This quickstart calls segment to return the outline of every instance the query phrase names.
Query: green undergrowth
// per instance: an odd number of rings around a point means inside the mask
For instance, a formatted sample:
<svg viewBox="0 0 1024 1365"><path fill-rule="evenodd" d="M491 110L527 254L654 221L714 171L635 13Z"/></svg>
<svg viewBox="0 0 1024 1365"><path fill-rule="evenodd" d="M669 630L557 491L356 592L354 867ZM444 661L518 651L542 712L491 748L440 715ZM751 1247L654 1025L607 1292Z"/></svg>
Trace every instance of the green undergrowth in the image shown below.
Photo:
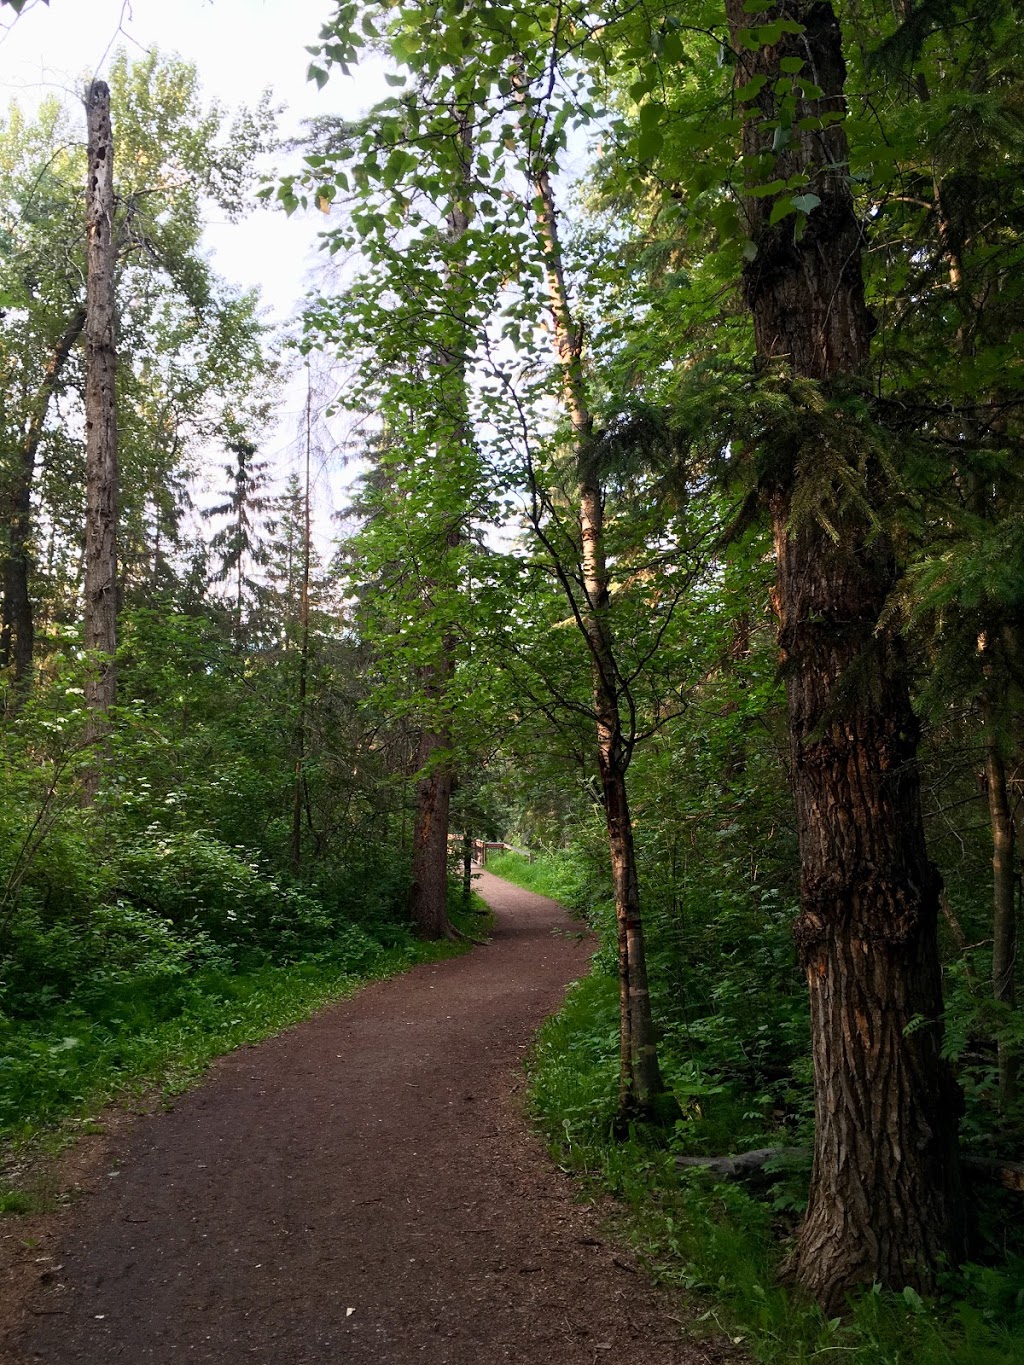
<svg viewBox="0 0 1024 1365"><path fill-rule="evenodd" d="M487 934L489 910L476 896L471 910L453 909L451 918L464 936L458 943L418 940L407 927L390 924L347 926L318 951L292 962L234 966L227 958L220 965L197 969L184 957L174 970L165 956L158 959L159 970L148 972L137 963L130 972L95 974L84 986L47 1008L39 1004L31 1017L0 1016L0 1142L9 1154L40 1146L57 1149L88 1126L88 1119L110 1102L125 1100L144 1091L172 1096L196 1081L213 1059L243 1045L253 1044L310 1016L323 1006L350 995L363 984L393 975L417 964L460 955ZM32 1197L17 1189L0 1189L0 1212L25 1212Z"/></svg>
<svg viewBox="0 0 1024 1365"><path fill-rule="evenodd" d="M765 1364L845 1361L855 1365L1013 1365L1024 1360L1024 1260L1012 1258L998 1267L972 1265L949 1277L939 1298L927 1302L909 1289L902 1295L873 1290L853 1300L846 1319L830 1319L777 1283L778 1267L805 1193L806 1173L788 1172L760 1198L736 1184L719 1184L703 1173L679 1169L675 1156L715 1148L735 1112L726 1088L708 1085L702 1095L684 1084L676 1090L686 1116L667 1141L634 1129L626 1142L613 1137L617 1074L617 991L612 975L600 970L574 986L561 1012L544 1025L531 1061L531 1090L533 1109L561 1165L590 1184L617 1197L623 1210L623 1230L656 1277L687 1296L699 1331L724 1332ZM773 1144L771 1134L750 1132L717 1146L719 1152ZM682 1071L669 1050L664 1071L674 1086Z"/></svg>

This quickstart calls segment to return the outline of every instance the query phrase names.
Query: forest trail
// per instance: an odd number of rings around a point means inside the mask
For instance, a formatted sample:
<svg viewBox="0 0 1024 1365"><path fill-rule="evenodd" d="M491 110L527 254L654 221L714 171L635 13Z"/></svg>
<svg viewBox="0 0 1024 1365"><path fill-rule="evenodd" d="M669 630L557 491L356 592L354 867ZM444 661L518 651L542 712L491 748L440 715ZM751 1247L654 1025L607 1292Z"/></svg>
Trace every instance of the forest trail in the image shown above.
<svg viewBox="0 0 1024 1365"><path fill-rule="evenodd" d="M118 1152L40 1251L54 1252L56 1269L31 1292L19 1329L0 1354L3 1364L106 1365L110 1362L211 1365L498 1365L703 1365L727 1358L725 1344L683 1342L673 1307L604 1236L600 1211L573 1203L570 1181L553 1167L521 1114L522 1058L540 1021L560 1004L566 984L584 971L592 948L558 905L484 873L476 885L497 913L493 941L463 957L425 966L371 987L277 1037L220 1059L204 1082L163 1112L131 1124Z"/></svg>

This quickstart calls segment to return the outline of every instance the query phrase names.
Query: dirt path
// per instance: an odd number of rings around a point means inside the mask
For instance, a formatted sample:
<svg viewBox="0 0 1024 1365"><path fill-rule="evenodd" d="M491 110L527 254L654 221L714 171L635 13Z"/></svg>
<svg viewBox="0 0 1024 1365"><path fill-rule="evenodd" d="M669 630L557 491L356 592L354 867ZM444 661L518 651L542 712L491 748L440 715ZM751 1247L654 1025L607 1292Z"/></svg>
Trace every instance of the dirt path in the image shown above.
<svg viewBox="0 0 1024 1365"><path fill-rule="evenodd" d="M519 1365L691 1365L723 1358L714 1346L683 1345L671 1307L602 1236L598 1212L573 1203L568 1180L554 1170L520 1114L521 1058L538 1023L559 1004L566 983L585 970L590 950L557 905L484 874L479 888L498 913L493 943L459 959L422 967L376 986L259 1046L228 1055L171 1111L137 1121L86 1197L61 1218L49 1251L14 1337L0 1352L0 1361L87 1365L188 1362L192 1365L485 1365L512 1360Z"/></svg>

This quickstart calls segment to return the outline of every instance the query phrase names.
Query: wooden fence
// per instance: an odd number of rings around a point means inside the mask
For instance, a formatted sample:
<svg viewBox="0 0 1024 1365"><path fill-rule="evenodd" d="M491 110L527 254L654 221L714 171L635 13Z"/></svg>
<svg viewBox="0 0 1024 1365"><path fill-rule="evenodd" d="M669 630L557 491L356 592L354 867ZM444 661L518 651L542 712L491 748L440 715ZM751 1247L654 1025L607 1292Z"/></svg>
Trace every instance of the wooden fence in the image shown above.
<svg viewBox="0 0 1024 1365"><path fill-rule="evenodd" d="M480 840L473 840L473 860L476 865L482 868L486 868L489 853L493 851L505 851L517 853L529 862L533 862L533 853L529 850L502 842L491 842Z"/></svg>
<svg viewBox="0 0 1024 1365"><path fill-rule="evenodd" d="M488 856L491 852L514 852L532 863L535 855L531 850L503 842L474 839L472 843L472 862L479 867L486 867ZM457 853L462 856L464 846L463 835L451 832L448 837L449 853L453 854Z"/></svg>

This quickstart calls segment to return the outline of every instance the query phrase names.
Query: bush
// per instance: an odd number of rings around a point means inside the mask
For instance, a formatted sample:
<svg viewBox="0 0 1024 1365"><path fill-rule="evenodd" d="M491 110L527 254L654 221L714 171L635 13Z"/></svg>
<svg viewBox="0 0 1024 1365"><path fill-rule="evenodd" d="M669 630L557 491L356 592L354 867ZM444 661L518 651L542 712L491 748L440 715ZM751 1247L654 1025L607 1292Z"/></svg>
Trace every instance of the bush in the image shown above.
<svg viewBox="0 0 1024 1365"><path fill-rule="evenodd" d="M335 926L318 900L268 874L243 848L230 848L203 832L169 833L156 829L150 838L129 844L122 853L119 879L120 890L129 900L174 925L184 936L206 939L238 958L258 956L282 962L292 961L325 943Z"/></svg>

